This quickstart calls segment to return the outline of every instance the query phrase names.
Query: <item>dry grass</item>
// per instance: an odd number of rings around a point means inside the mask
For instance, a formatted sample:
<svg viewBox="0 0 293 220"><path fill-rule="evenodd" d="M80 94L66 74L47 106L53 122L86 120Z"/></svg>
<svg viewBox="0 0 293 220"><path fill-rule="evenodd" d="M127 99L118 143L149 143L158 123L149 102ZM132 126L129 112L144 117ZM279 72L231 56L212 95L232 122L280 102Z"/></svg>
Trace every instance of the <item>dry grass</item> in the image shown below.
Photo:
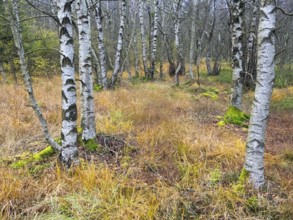
<svg viewBox="0 0 293 220"><path fill-rule="evenodd" d="M95 94L97 127L98 132L115 135L122 135L129 144L134 145L137 152L133 155L126 151L117 161L90 162L82 160L80 166L70 172L64 172L59 168L55 157L44 162L49 166L39 173L32 173L28 167L19 170L10 168L9 163L2 160L0 167L0 219L206 219L290 219L292 215L293 196L292 179L293 175L292 162L284 157L284 152L270 150L266 155L266 169L268 184L262 192L254 192L248 184L242 185L243 190L238 190L238 178L243 164L245 151L245 130L231 126L218 128L216 116L224 114L228 101L228 94L224 92L225 88L215 83L205 82L203 83L216 86L220 89L219 100L214 100L201 96L197 90L184 87L175 88L168 82L151 82L132 85L128 84L113 91L104 91ZM1 158L12 156L27 151L33 152L46 146L42 138L42 134L36 118L28 104L26 94L22 86L1 85L2 94L0 98L1 108L0 134ZM59 134L61 116L59 78L48 79L35 79L35 88L37 97L48 120L52 132L56 138ZM270 122L268 137L270 148L276 149L281 142L289 143L285 136L279 141L271 142L276 124ZM287 152L293 152L292 145L286 147ZM282 113L279 117L289 117ZM277 132L282 133L278 126ZM92 157L99 157L98 153Z"/></svg>

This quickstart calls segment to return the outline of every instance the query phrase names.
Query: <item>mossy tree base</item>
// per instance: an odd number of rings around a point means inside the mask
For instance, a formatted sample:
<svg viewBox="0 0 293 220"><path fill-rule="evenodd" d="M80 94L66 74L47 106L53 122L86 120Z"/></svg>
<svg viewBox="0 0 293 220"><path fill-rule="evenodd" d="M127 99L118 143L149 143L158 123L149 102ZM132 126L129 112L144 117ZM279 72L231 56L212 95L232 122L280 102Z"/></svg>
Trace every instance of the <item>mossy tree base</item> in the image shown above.
<svg viewBox="0 0 293 220"><path fill-rule="evenodd" d="M218 117L222 120L218 122L218 123L219 126L223 126L227 124L232 124L247 128L250 117L249 115L243 112L239 109L235 107L231 106L230 106L223 117Z"/></svg>

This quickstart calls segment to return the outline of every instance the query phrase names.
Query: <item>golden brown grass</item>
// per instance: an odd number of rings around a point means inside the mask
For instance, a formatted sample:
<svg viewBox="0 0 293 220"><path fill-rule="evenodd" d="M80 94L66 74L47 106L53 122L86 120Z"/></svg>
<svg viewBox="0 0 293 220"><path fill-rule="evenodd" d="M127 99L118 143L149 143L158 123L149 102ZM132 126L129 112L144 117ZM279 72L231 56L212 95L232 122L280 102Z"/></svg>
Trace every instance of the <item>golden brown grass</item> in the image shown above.
<svg viewBox="0 0 293 220"><path fill-rule="evenodd" d="M220 92L218 101L201 95L196 86L172 87L172 83L168 82L151 82L132 85L128 83L113 91L103 91L95 94L97 127L98 132L114 135L122 135L128 143L135 146L137 152L133 155L126 152L116 162L94 160L86 161L82 159L79 167L69 172L62 171L56 162L56 157L44 161L50 166L39 173L32 173L28 167L21 169L13 169L2 159L0 165L0 219L205 219L289 219L292 214L293 196L292 179L293 175L292 162L284 157L283 152L270 150L266 155L266 171L268 183L263 192L256 192L246 183L239 187L238 178L244 161L246 132L234 126L218 127L216 117L223 114L227 106L229 96L221 85L209 82L203 83L219 87ZM22 86L1 85L2 94L0 98L1 108L0 134L1 158L20 154L25 151L33 152L46 146L37 120L27 100L26 94ZM58 78L49 79L35 79L35 90L37 98L48 121L50 129L55 137L59 135L61 115L60 110L60 83ZM270 123L268 140L274 136L275 124ZM276 149L280 142L270 142L270 147ZM287 150L292 152L292 147L287 146ZM91 155L98 157L98 153Z"/></svg>

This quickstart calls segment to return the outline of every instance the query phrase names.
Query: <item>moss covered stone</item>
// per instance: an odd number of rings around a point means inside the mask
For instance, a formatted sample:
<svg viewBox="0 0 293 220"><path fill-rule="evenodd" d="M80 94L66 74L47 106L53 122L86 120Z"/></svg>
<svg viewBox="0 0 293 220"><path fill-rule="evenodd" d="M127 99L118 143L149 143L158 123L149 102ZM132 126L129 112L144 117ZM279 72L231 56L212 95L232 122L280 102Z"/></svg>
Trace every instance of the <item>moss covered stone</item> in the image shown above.
<svg viewBox="0 0 293 220"><path fill-rule="evenodd" d="M222 126L226 124L232 124L245 127L248 127L248 122L250 118L250 116L243 112L239 109L235 107L231 106L230 106L223 117L222 116L222 120L217 124L220 126Z"/></svg>

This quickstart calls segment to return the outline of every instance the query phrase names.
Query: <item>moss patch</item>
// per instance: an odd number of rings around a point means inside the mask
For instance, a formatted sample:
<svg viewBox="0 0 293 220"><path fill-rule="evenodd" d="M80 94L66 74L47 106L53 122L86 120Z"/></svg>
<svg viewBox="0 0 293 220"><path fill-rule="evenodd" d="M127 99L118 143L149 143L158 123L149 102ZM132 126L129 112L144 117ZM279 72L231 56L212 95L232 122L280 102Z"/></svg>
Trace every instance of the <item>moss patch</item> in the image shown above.
<svg viewBox="0 0 293 220"><path fill-rule="evenodd" d="M48 146L48 147L41 151L36 153L32 154L25 153L20 156L18 161L13 162L10 166L12 167L10 168L16 168L14 169L22 168L30 164L34 164L34 163L42 161L46 158L51 156L55 153L54 149L50 146Z"/></svg>
<svg viewBox="0 0 293 220"><path fill-rule="evenodd" d="M96 141L95 139L91 139L83 141L84 143L85 148L89 150L90 151L96 151L98 150L98 146L99 146Z"/></svg>
<svg viewBox="0 0 293 220"><path fill-rule="evenodd" d="M248 127L248 124L250 117L249 115L243 112L237 108L232 106L230 106L223 117L222 116L222 120L218 122L218 123L219 126L223 126L227 124L232 124L244 127Z"/></svg>
<svg viewBox="0 0 293 220"><path fill-rule="evenodd" d="M218 93L219 95L219 90L217 88L213 87L207 87L203 88L203 93L200 95L202 96L210 98L213 100L217 100L219 98Z"/></svg>

